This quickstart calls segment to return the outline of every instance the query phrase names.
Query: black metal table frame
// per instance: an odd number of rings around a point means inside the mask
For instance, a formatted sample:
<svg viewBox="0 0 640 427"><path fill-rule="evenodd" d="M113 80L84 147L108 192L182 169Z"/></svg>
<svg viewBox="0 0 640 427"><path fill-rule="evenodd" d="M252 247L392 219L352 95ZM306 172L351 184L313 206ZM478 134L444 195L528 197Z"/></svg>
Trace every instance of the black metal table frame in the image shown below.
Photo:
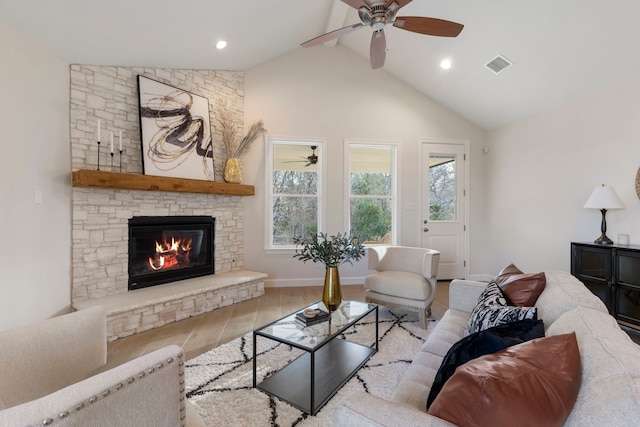
<svg viewBox="0 0 640 427"><path fill-rule="evenodd" d="M293 314L319 303L319 300L294 312L280 318L253 331L253 388L257 388L257 335L297 348L310 354L310 409L309 411L291 402L289 402L304 412L314 416L326 403L369 359L374 354L379 350L379 316L378 305L374 304L372 308L363 313L340 329L333 333L318 346L312 349L284 339L264 333L259 331L279 322ZM315 353L328 344L332 342L335 338L354 326L372 312L375 312L375 343L370 348L375 350L368 356L348 375L343 380L328 396L323 404L315 408ZM275 397L282 399L282 397L276 395ZM288 366L286 364L280 371Z"/></svg>

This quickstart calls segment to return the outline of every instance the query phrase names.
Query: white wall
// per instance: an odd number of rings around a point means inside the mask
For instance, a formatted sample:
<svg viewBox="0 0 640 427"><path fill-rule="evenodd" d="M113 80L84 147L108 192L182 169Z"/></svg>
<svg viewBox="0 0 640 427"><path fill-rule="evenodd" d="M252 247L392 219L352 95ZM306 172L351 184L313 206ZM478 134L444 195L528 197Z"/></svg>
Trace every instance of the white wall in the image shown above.
<svg viewBox="0 0 640 427"><path fill-rule="evenodd" d="M470 203L471 207L471 273L485 271L475 261L482 259L482 248L473 242L483 241L484 158L482 152L485 132L381 70L372 71L367 60L338 45L334 48L299 49L289 54L247 71L245 75L245 125L262 118L270 134L279 136L320 137L327 139L328 169L327 231L331 234L344 231L343 143L346 138L400 141L401 225L401 245L420 245L418 162L419 138L466 139L471 141ZM291 253L268 255L264 253L264 147L258 144L244 161L243 182L256 185L256 197L245 198L245 268L269 273L267 284L289 285L320 284L324 276L324 267L294 260ZM341 281L361 283L361 278L368 273L365 259L352 268L347 264L341 267ZM405 209L408 204L414 204L415 210Z"/></svg>
<svg viewBox="0 0 640 427"><path fill-rule="evenodd" d="M614 86L581 100L491 132L487 134L490 152L487 156L487 233L490 259L487 266L493 274L512 261L527 273L545 270L570 270L570 241L592 241L600 235L601 215L599 211L583 209L584 204L596 186L603 183L613 186L626 206L624 210L607 212L607 235L616 242L618 233L630 234L631 244L640 245L640 202L635 190L635 180L640 160L640 77Z"/></svg>
<svg viewBox="0 0 640 427"><path fill-rule="evenodd" d="M0 21L0 91L2 98L0 105L0 128L2 135L3 154L0 158L1 218L0 238L2 245L0 252L0 331L46 318L70 309L70 227L71 223L70 198L69 88L69 69L67 64L27 38L10 25ZM38 190L42 192L42 204L35 204L35 195Z"/></svg>

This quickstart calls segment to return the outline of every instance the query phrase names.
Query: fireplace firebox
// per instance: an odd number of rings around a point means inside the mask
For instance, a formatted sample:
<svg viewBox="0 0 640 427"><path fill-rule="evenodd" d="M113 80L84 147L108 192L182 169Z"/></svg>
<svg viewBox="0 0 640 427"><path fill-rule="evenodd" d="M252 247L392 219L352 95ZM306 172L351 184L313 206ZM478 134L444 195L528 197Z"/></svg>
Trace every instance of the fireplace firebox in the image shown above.
<svg viewBox="0 0 640 427"><path fill-rule="evenodd" d="M214 274L214 252L215 218L208 216L140 216L129 219L129 259L128 270L129 274L128 289L132 290L166 283L184 279Z"/></svg>

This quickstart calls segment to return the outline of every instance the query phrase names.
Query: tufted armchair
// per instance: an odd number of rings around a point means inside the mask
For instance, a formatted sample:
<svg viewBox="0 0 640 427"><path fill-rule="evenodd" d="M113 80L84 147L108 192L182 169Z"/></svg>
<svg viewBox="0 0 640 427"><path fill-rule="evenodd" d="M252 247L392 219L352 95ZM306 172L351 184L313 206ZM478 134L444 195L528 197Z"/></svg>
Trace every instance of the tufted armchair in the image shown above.
<svg viewBox="0 0 640 427"><path fill-rule="evenodd" d="M426 328L426 320L431 312L431 305L436 295L437 273L440 253L436 250L423 248L399 246L377 246L368 248L368 268L377 272L367 276L364 281L365 297L367 301L393 308L418 312L421 325Z"/></svg>
<svg viewBox="0 0 640 427"><path fill-rule="evenodd" d="M10 330L0 332L0 427L18 427L35 425L99 427L112 426L203 427L204 423L195 409L185 399L184 376L184 356L181 346L171 345L139 357L114 368L103 371L107 353L105 310L100 307L93 307Z"/></svg>

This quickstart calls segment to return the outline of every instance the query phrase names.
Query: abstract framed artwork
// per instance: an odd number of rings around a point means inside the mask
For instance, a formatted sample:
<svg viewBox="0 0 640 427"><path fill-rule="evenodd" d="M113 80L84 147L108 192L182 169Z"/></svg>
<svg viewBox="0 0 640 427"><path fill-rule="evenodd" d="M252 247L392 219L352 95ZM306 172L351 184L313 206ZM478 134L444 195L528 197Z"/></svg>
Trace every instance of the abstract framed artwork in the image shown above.
<svg viewBox="0 0 640 427"><path fill-rule="evenodd" d="M208 98L138 75L139 108L143 169L143 174L214 181L214 163Z"/></svg>

